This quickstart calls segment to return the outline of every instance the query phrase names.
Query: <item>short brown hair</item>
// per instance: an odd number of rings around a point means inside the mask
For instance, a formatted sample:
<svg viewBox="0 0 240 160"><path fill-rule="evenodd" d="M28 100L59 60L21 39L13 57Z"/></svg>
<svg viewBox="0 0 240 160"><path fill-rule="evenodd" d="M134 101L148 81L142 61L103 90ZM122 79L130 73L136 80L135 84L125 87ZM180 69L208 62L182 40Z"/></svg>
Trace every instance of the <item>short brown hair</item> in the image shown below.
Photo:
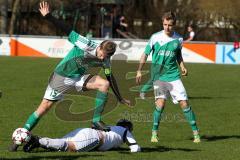
<svg viewBox="0 0 240 160"><path fill-rule="evenodd" d="M165 12L162 17L162 21L164 21L164 19L169 20L173 20L173 23L175 26L176 22L176 15L171 11L167 11L169 12Z"/></svg>
<svg viewBox="0 0 240 160"><path fill-rule="evenodd" d="M104 40L100 45L100 49L101 49L106 53L107 53L108 56L111 56L115 53L117 45L112 41L108 40Z"/></svg>

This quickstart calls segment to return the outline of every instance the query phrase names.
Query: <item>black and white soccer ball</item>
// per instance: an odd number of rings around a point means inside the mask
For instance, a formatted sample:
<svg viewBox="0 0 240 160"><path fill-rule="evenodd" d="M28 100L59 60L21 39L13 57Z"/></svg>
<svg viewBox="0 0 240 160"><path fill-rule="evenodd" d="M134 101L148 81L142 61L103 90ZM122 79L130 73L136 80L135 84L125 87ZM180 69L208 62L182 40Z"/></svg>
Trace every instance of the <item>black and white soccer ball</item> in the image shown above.
<svg viewBox="0 0 240 160"><path fill-rule="evenodd" d="M15 144L20 145L21 145L30 141L31 135L31 134L27 129L23 128L18 128L13 132L12 137L12 139Z"/></svg>

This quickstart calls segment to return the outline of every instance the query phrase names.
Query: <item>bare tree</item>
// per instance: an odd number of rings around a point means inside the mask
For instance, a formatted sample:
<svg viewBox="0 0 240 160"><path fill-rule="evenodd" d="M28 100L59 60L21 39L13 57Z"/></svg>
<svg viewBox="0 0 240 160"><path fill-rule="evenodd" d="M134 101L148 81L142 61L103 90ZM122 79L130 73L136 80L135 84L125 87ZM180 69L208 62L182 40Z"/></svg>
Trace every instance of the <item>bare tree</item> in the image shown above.
<svg viewBox="0 0 240 160"><path fill-rule="evenodd" d="M9 35L12 35L14 33L15 25L17 17L18 12L19 10L20 0L15 0L14 3L12 10L12 14L10 22L9 31L8 30Z"/></svg>
<svg viewBox="0 0 240 160"><path fill-rule="evenodd" d="M1 33L6 34L7 32L7 19L8 5L8 0L2 0L0 3L0 7L1 5L0 9L1 15L0 13L1 17L0 15L1 23Z"/></svg>
<svg viewBox="0 0 240 160"><path fill-rule="evenodd" d="M240 5L240 1L230 0L221 1L221 3L220 4L218 0L207 0L209 1L202 0L198 0L198 4L201 9L202 10L203 10L202 14L209 15L207 16L205 21L206 21L210 24L211 24L208 29L208 32L210 28L211 29L213 33L217 33L212 37L217 37L217 40L224 41L230 41L239 40L240 36L239 34L240 30L240 18L239 20L240 14L239 9Z"/></svg>

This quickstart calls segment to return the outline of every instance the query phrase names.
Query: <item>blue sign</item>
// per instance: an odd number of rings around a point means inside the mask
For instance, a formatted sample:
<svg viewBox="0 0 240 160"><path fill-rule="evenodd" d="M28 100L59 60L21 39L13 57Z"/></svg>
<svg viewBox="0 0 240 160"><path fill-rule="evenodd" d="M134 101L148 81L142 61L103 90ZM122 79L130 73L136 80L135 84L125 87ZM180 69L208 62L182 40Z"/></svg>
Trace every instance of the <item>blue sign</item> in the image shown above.
<svg viewBox="0 0 240 160"><path fill-rule="evenodd" d="M221 64L240 64L240 49L237 49L235 50L233 45L223 45L217 44L216 51L216 63Z"/></svg>

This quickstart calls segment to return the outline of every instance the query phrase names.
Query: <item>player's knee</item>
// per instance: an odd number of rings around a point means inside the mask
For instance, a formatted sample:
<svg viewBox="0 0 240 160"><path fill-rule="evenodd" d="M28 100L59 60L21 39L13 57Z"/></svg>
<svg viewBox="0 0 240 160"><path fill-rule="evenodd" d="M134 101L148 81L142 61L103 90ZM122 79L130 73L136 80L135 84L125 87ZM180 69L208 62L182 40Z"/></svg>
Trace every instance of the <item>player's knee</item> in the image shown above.
<svg viewBox="0 0 240 160"><path fill-rule="evenodd" d="M188 106L188 102L186 100L183 100L179 101L179 104L182 109L189 107Z"/></svg>
<svg viewBox="0 0 240 160"><path fill-rule="evenodd" d="M74 144L72 144L74 143L70 141L66 143L68 143L67 151L70 152L76 152L76 148Z"/></svg>
<svg viewBox="0 0 240 160"><path fill-rule="evenodd" d="M163 108L165 105L165 101L162 99L157 99L155 102L156 107L161 108Z"/></svg>
<svg viewBox="0 0 240 160"><path fill-rule="evenodd" d="M99 80L99 84L98 87L99 85L98 89L101 91L107 91L108 90L110 85L108 81L103 79L102 78L100 82Z"/></svg>

